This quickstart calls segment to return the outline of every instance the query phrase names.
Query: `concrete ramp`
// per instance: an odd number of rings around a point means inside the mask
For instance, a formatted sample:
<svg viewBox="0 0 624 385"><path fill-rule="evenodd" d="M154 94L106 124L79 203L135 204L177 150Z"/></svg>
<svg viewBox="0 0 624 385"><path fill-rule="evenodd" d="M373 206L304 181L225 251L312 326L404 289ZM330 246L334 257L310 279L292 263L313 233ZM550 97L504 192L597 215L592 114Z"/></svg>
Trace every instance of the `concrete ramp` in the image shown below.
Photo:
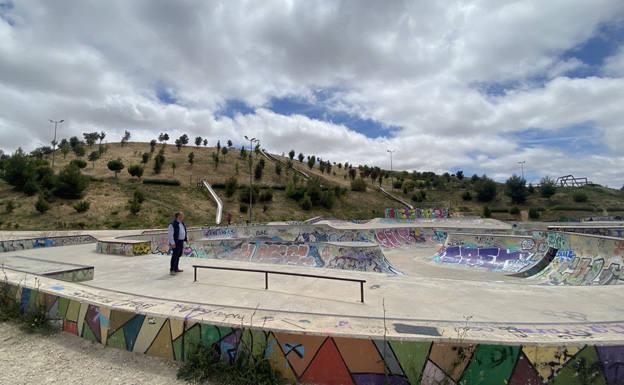
<svg viewBox="0 0 624 385"><path fill-rule="evenodd" d="M20 272L34 274L64 281L73 282L79 282L92 280L94 276L94 267L40 259L20 256L0 256L0 268Z"/></svg>
<svg viewBox="0 0 624 385"><path fill-rule="evenodd" d="M433 257L433 262L441 264L471 268L477 268L501 272L519 272L535 265L542 260L540 256L547 250L539 239L535 239L530 236L523 236L465 233L449 233L445 243Z"/></svg>
<svg viewBox="0 0 624 385"><path fill-rule="evenodd" d="M242 239L234 239L206 240L192 242L190 246L193 250L190 256L200 258L208 258L234 260L262 263L279 264L346 270L374 272L393 274L400 273L389 263L378 244L367 242L316 242L274 241L261 239L251 240L243 237Z"/></svg>
<svg viewBox="0 0 624 385"><path fill-rule="evenodd" d="M624 266L624 239L612 237L608 237L574 233L548 232L546 238L550 247L557 250L556 254L546 268L539 273L529 278L547 285L570 285L575 286L624 284L624 274L621 270Z"/></svg>

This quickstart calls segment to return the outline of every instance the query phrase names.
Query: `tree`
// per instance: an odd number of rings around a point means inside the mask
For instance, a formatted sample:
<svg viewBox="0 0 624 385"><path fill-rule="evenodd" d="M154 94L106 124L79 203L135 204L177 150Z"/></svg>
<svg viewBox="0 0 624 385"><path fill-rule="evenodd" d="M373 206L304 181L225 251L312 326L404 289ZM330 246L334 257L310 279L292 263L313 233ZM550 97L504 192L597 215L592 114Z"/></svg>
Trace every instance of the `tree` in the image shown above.
<svg viewBox="0 0 624 385"><path fill-rule="evenodd" d="M225 193L227 197L232 197L236 191L238 187L238 183L236 178L235 177L231 177L226 180L225 185Z"/></svg>
<svg viewBox="0 0 624 385"><path fill-rule="evenodd" d="M83 143L75 136L71 136L73 137L70 137L69 144L72 149L72 150L79 145Z"/></svg>
<svg viewBox="0 0 624 385"><path fill-rule="evenodd" d="M227 155L228 151L228 147L223 147L221 150L221 152L224 156Z"/></svg>
<svg viewBox="0 0 624 385"><path fill-rule="evenodd" d="M178 151L180 151L182 147L188 144L189 140L189 139L188 135L184 134L183 133L175 142L175 144L178 149Z"/></svg>
<svg viewBox="0 0 624 385"><path fill-rule="evenodd" d="M35 204L35 207L38 212L42 214L49 210L50 209L50 205L49 204L44 198L43 194L40 194L38 199Z"/></svg>
<svg viewBox="0 0 624 385"><path fill-rule="evenodd" d="M156 150L155 149L157 142L155 139L152 139L150 142L150 153L152 153Z"/></svg>
<svg viewBox="0 0 624 385"><path fill-rule="evenodd" d="M302 163L304 159L304 155L303 153L299 153L298 158L299 162Z"/></svg>
<svg viewBox="0 0 624 385"><path fill-rule="evenodd" d="M218 153L214 153L212 154L214 163L215 169L217 169L219 165L219 158Z"/></svg>
<svg viewBox="0 0 624 385"><path fill-rule="evenodd" d="M190 152L188 155L188 162L192 168L192 165L193 167L195 155L194 152Z"/></svg>
<svg viewBox="0 0 624 385"><path fill-rule="evenodd" d="M137 177L135 178L140 179L142 176L144 172L144 168L139 165L130 165L127 170L128 170L128 173L133 177Z"/></svg>
<svg viewBox="0 0 624 385"><path fill-rule="evenodd" d="M358 177L357 179L352 180L351 185L351 189L352 191L356 191L365 192L366 190L366 183L362 177Z"/></svg>
<svg viewBox="0 0 624 385"><path fill-rule="evenodd" d="M166 133L160 133L158 137L158 141L162 143L165 143L170 139L168 134Z"/></svg>
<svg viewBox="0 0 624 385"><path fill-rule="evenodd" d="M490 218L491 216L491 211L488 206L484 206L483 209L482 216L486 218Z"/></svg>
<svg viewBox="0 0 624 385"><path fill-rule="evenodd" d="M545 198L549 198L553 196L556 192L556 186L555 181L551 178L547 176L546 176L540 180L540 195Z"/></svg>
<svg viewBox="0 0 624 385"><path fill-rule="evenodd" d="M122 161L118 158L119 159L108 161L107 166L109 170L114 172L115 174L115 178L117 178L118 173L125 167Z"/></svg>
<svg viewBox="0 0 624 385"><path fill-rule="evenodd" d="M89 147L92 147L100 137L100 134L97 132L94 132L90 133L83 133L83 138L84 136L85 141Z"/></svg>
<svg viewBox="0 0 624 385"><path fill-rule="evenodd" d="M175 176L175 172L176 168L177 167L175 162L171 162L172 174L174 176Z"/></svg>
<svg viewBox="0 0 624 385"><path fill-rule="evenodd" d="M462 200L467 201L471 201L472 199L472 195L469 191L465 191L462 195Z"/></svg>
<svg viewBox="0 0 624 385"><path fill-rule="evenodd" d="M308 158L307 163L308 167L311 169L313 168L315 163L316 163L316 157L313 155L312 157Z"/></svg>
<svg viewBox="0 0 624 385"><path fill-rule="evenodd" d="M63 159L66 159L67 154L70 152L71 148L71 147L68 142L66 142L60 144L60 149L63 156Z"/></svg>
<svg viewBox="0 0 624 385"><path fill-rule="evenodd" d="M164 165L166 160L163 149L161 149L154 159L154 165L153 170L155 174L159 174L162 172L162 168Z"/></svg>
<svg viewBox="0 0 624 385"><path fill-rule="evenodd" d="M292 150L288 153L290 160L293 160L295 155L295 151L293 150Z"/></svg>
<svg viewBox="0 0 624 385"><path fill-rule="evenodd" d="M124 134L121 140L121 146L124 146L129 140L131 136L131 133L129 131L125 130Z"/></svg>
<svg viewBox="0 0 624 385"><path fill-rule="evenodd" d="M254 148L254 152L257 156L260 152L260 146L261 145L257 144L256 145Z"/></svg>
<svg viewBox="0 0 624 385"><path fill-rule="evenodd" d="M352 168L350 168L348 172L349 178L353 181L355 179L356 175L356 169Z"/></svg>
<svg viewBox="0 0 624 385"><path fill-rule="evenodd" d="M475 185L475 191L477 194L477 200L481 202L489 202L493 200L496 196L497 191L497 187L496 182L484 175Z"/></svg>
<svg viewBox="0 0 624 385"><path fill-rule="evenodd" d="M208 143L208 140L207 139L203 139L203 146L206 147Z"/></svg>
<svg viewBox="0 0 624 385"><path fill-rule="evenodd" d="M101 145L103 140L106 136L106 133L103 131L101 131L98 138L99 140L99 144Z"/></svg>
<svg viewBox="0 0 624 385"><path fill-rule="evenodd" d="M200 146L202 143L202 137L198 136L195 139L195 144L196 146Z"/></svg>
<svg viewBox="0 0 624 385"><path fill-rule="evenodd" d="M75 159L71 161L70 164L73 164L77 166L78 168L83 169L87 166L87 162L81 159Z"/></svg>
<svg viewBox="0 0 624 385"><path fill-rule="evenodd" d="M240 154L240 158L243 159L245 159L247 156L247 151L244 146L241 146Z"/></svg>
<svg viewBox="0 0 624 385"><path fill-rule="evenodd" d="M227 141L227 146L230 147L234 146L233 145L233 142L230 140Z"/></svg>
<svg viewBox="0 0 624 385"><path fill-rule="evenodd" d="M218 140L217 145L217 152L219 152L221 148L220 140Z"/></svg>
<svg viewBox="0 0 624 385"><path fill-rule="evenodd" d="M512 203L519 204L524 203L528 194L526 186L526 181L522 178L516 175L514 175L506 181L505 188L505 194L512 199Z"/></svg>
<svg viewBox="0 0 624 385"><path fill-rule="evenodd" d="M85 155L86 151L83 145L81 144L77 144L73 149L74 154L78 157L82 157Z"/></svg>
<svg viewBox="0 0 624 385"><path fill-rule="evenodd" d="M254 177L256 180L260 180L262 178L263 172L263 164L260 162L258 162L255 167L254 172Z"/></svg>
<svg viewBox="0 0 624 385"><path fill-rule="evenodd" d="M100 155L98 151L93 151L89 154L88 159L88 160L92 162L92 166L93 168L95 167L95 163L100 157Z"/></svg>
<svg viewBox="0 0 624 385"><path fill-rule="evenodd" d="M150 153L145 152L142 154L142 158L141 163L143 164L147 164L149 161L150 157Z"/></svg>
<svg viewBox="0 0 624 385"><path fill-rule="evenodd" d="M281 176L282 168L281 163L277 162L275 164L275 171L276 175Z"/></svg>
<svg viewBox="0 0 624 385"><path fill-rule="evenodd" d="M458 180L463 180L464 178L464 174L462 170L458 170L456 173L456 176Z"/></svg>
<svg viewBox="0 0 624 385"><path fill-rule="evenodd" d="M84 190L89 186L89 178L83 175L78 167L70 164L60 171L57 180L56 186L53 193L60 198L69 199L78 199L82 197Z"/></svg>

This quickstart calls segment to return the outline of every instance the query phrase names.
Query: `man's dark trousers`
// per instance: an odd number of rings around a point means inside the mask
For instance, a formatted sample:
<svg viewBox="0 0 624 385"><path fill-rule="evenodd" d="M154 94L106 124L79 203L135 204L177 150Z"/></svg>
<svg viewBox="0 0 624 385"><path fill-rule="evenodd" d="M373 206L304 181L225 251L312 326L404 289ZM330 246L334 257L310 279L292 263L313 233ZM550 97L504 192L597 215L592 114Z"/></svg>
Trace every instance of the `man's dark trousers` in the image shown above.
<svg viewBox="0 0 624 385"><path fill-rule="evenodd" d="M179 270L179 260L183 252L184 241L182 240L175 240L175 244L176 246L173 250L170 265L170 271L174 271L175 272Z"/></svg>

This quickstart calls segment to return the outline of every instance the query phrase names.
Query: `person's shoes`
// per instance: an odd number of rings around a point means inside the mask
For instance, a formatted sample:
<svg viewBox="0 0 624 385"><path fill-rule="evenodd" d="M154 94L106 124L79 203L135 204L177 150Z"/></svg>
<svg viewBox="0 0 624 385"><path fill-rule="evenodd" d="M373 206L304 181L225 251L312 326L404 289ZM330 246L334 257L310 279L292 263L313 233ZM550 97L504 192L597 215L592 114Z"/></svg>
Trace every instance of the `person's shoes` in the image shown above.
<svg viewBox="0 0 624 385"><path fill-rule="evenodd" d="M171 270L170 273L170 275L173 275L171 276L176 275L176 271Z"/></svg>
<svg viewBox="0 0 624 385"><path fill-rule="evenodd" d="M179 269L174 272L176 273L180 273L184 271L185 270Z"/></svg>

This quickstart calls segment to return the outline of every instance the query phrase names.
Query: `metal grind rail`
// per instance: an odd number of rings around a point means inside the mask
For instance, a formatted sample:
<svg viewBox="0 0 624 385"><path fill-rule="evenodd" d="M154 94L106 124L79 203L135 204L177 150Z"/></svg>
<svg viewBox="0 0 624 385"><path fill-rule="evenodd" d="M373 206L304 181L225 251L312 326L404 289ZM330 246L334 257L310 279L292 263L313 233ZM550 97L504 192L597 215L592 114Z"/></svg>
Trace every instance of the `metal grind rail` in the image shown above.
<svg viewBox="0 0 624 385"><path fill-rule="evenodd" d="M265 290L269 290L269 274L292 276L323 279L352 282L357 282L360 286L360 302L364 303L364 284L366 280L347 278L326 276L309 274L297 273L258 269L235 268L231 267L223 267L200 265L193 265L194 273L194 282L197 282L197 269L208 269L232 271L263 273L265 276Z"/></svg>

